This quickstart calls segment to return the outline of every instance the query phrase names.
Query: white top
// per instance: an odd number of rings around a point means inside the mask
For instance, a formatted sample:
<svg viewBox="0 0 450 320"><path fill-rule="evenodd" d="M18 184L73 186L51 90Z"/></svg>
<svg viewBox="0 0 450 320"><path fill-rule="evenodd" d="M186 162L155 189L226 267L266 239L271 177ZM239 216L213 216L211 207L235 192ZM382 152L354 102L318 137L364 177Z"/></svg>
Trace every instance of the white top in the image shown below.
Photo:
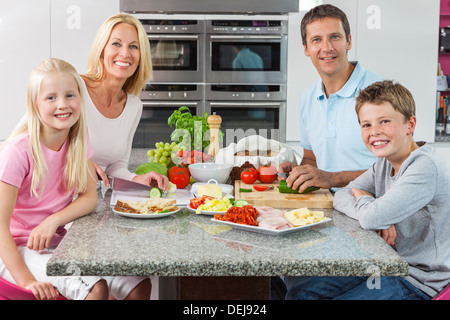
<svg viewBox="0 0 450 320"><path fill-rule="evenodd" d="M128 170L128 164L131 152L133 138L141 117L143 109L143 105L141 100L137 96L127 93L127 100L123 111L118 117L113 119L107 118L98 111L93 102L87 90L86 84L82 78L82 84L85 103L87 125L91 144L94 150L93 161L101 167L105 171L108 176L112 176L130 180L136 175Z"/></svg>

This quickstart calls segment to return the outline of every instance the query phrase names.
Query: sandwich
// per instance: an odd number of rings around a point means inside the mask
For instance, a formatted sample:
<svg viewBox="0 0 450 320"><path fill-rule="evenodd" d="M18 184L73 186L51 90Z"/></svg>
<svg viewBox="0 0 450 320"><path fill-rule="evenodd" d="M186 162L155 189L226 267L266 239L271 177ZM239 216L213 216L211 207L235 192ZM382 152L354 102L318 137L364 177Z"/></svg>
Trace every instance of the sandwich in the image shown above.
<svg viewBox="0 0 450 320"><path fill-rule="evenodd" d="M178 210L175 199L161 198L150 198L142 201L133 201L117 200L114 210L121 212L128 213L144 214L155 213L161 213L170 212Z"/></svg>

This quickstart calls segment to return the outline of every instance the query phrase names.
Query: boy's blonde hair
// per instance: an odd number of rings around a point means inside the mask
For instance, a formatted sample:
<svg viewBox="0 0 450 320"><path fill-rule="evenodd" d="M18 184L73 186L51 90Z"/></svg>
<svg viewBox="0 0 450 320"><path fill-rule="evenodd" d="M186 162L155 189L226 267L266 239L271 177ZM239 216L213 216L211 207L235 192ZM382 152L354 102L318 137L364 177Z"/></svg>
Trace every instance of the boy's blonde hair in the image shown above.
<svg viewBox="0 0 450 320"><path fill-rule="evenodd" d="M400 84L389 80L385 80L383 81L379 81L372 84L360 92L356 99L356 104L355 109L358 116L358 122L359 120L359 112L362 106L366 103L371 103L377 105L387 102L391 104L395 110L403 115L405 121L409 120L413 116L415 116L415 101L410 91Z"/></svg>
<svg viewBox="0 0 450 320"><path fill-rule="evenodd" d="M94 39L88 59L88 65L86 74L84 76L94 81L99 81L103 79L104 73L104 67L103 52L114 27L119 24L124 23L128 24L136 28L138 35L140 58L139 64L134 74L126 80L123 89L127 92L138 96L142 89L152 74L152 66L149 41L145 30L140 21L131 15L119 13L114 15L107 19L99 29Z"/></svg>
<svg viewBox="0 0 450 320"><path fill-rule="evenodd" d="M68 136L69 144L65 162L63 182L67 193L74 189L76 193L86 191L88 178L87 147L87 134L84 107L84 101L80 78L75 68L65 61L55 58L50 58L43 61L33 69L29 78L27 90L27 122L18 127L12 134L8 140L23 133L28 133L31 153L33 158L33 165L34 165L31 188L30 192L37 198L43 192L48 168L42 149L40 141L41 130L43 122L38 109L37 102L42 81L50 74L66 74L71 76L76 81L80 98L80 116L77 122L70 128Z"/></svg>

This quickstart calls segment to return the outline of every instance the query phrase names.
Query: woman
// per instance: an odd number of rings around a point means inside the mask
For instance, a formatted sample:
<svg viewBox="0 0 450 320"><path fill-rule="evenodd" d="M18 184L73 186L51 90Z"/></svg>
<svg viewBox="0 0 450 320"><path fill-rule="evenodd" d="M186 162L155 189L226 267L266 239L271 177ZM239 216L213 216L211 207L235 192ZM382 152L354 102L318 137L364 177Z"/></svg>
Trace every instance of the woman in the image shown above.
<svg viewBox="0 0 450 320"><path fill-rule="evenodd" d="M133 137L142 114L142 102L137 96L151 75L152 71L149 42L145 31L139 20L127 14L116 14L105 21L98 31L93 43L88 62L88 68L87 73L81 76L84 82L87 122L91 144L95 153L93 159L97 172L107 186L109 183L106 175L122 178L149 185L155 185L164 190L168 190L168 178L155 172L151 172L143 175L136 175L128 170L128 163L131 152Z"/></svg>

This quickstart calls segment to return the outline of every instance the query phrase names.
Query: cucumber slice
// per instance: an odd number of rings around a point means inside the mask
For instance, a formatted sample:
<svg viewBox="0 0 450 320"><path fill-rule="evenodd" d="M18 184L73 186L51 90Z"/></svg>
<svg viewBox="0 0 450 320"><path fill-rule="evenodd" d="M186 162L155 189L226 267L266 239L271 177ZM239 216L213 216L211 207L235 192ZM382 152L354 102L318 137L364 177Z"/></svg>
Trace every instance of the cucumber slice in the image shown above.
<svg viewBox="0 0 450 320"><path fill-rule="evenodd" d="M246 200L239 200L235 202L234 206L238 207L242 207L249 204Z"/></svg>
<svg viewBox="0 0 450 320"><path fill-rule="evenodd" d="M158 198L162 196L162 193L160 189L156 187L155 187L151 189L149 193L150 198Z"/></svg>

